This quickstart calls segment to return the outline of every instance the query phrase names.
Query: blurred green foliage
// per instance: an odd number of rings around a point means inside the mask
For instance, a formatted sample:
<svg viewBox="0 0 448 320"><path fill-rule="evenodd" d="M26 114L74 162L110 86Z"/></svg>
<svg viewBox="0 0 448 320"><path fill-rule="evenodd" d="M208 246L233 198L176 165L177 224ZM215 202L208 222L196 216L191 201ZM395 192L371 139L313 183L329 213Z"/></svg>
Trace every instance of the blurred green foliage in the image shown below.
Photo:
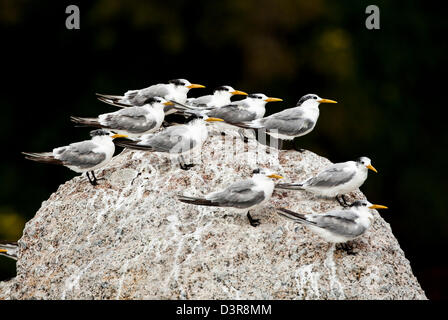
<svg viewBox="0 0 448 320"><path fill-rule="evenodd" d="M445 51L441 49L448 26L440 3L410 1L404 2L376 1L381 13L381 30L366 30L365 25L367 1L292 0L164 1L60 1L0 0L0 24L3 43L2 60L7 81L0 96L3 122L0 137L4 152L0 169L0 203L9 214L0 213L0 236L18 238L25 219L31 219L42 202L62 183L74 175L66 169L25 162L19 151L43 151L88 137L86 129L72 128L68 115L90 116L110 111L110 107L95 101L94 92L115 94L180 77L207 85L208 90L225 83L248 92L261 92L284 99L285 103L268 105L268 114L293 106L303 94L312 93L338 101L338 105L324 105L315 131L295 142L337 163L363 155L371 157L380 174L371 175L362 189L372 202L384 203L391 208L384 216L391 226L428 296L435 299L447 298L448 265L443 256L448 237L448 216L445 208L447 137L445 119L441 113L443 94ZM68 31L65 27L65 6L78 3L81 11L81 29ZM6 278L14 275L13 266L0 256L0 277ZM192 91L192 95L202 95L204 91Z"/></svg>

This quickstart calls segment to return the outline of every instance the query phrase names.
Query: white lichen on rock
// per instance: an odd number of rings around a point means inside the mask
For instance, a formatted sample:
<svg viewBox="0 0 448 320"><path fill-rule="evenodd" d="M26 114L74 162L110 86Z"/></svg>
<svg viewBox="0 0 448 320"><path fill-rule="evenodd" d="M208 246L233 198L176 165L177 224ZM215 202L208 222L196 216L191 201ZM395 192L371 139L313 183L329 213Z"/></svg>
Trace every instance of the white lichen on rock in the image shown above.
<svg viewBox="0 0 448 320"><path fill-rule="evenodd" d="M355 255L348 255L301 227L276 215L274 207L285 207L300 213L322 212L338 207L337 201L320 199L305 192L276 190L271 200L264 208L252 213L253 217L261 219L261 225L256 228L250 226L245 215L231 209L193 206L176 201L176 194L201 195L222 188L235 181L249 176L257 166L271 168L291 181L298 181L310 176L331 162L311 152L286 151L266 153L267 148L253 141L241 153L229 144L223 149L223 138L215 134L204 144L199 164L187 171L171 165L168 156L141 152L126 151L113 159L107 168L97 173L97 177L104 177L99 186L93 188L84 177L76 177L62 185L44 202L34 218L27 223L19 243L20 248L16 278L0 283L0 299L287 299L427 299L413 274L409 264L387 224L377 213L375 222L369 231L354 243ZM352 198L365 199L360 191L351 194Z"/></svg>

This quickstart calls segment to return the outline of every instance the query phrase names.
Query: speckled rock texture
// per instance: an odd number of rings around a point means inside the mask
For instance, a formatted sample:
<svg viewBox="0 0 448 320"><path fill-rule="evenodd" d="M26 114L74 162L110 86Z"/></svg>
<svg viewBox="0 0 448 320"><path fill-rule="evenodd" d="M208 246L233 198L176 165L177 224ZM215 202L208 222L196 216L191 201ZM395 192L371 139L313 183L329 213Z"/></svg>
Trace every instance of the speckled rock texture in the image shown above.
<svg viewBox="0 0 448 320"><path fill-rule="evenodd" d="M311 152L277 151L253 141L245 145L238 139L216 135L210 137L201 151L194 155L193 159L197 165L188 171L182 170L165 155L126 150L112 160L108 167L97 172L97 177L105 177L96 188L90 185L85 176L78 176L60 186L40 208L33 219L27 223L19 243L20 249L16 277L6 282L0 282L0 299L427 299L413 274L410 265L387 223L376 213L375 223L367 233L353 243L356 255L350 255L323 241L303 227L286 220L275 213L274 207L285 207L301 213L323 212L339 206L336 201L321 199L302 191L274 191L271 201L262 208L252 212L253 218L261 218L261 225L255 228L250 226L245 215L235 210L188 205L177 201L175 194L200 195L223 188L232 182L249 176L255 167L269 167L285 177L285 182L305 179L329 164L328 160ZM364 195L359 191L350 194L350 199L364 199Z"/></svg>

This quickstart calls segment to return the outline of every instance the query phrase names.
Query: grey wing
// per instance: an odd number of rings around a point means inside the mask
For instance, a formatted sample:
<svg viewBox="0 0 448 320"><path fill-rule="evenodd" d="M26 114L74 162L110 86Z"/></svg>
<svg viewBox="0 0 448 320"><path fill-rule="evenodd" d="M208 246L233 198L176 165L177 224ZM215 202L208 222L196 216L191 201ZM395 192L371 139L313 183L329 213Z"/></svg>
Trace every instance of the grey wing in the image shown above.
<svg viewBox="0 0 448 320"><path fill-rule="evenodd" d="M297 108L290 108L262 119L260 119L260 124L267 130L277 130L280 134L291 135L299 135L308 131L314 127L315 123L309 119L304 117L303 111Z"/></svg>
<svg viewBox="0 0 448 320"><path fill-rule="evenodd" d="M346 164L342 163L337 163L339 164L334 164L325 169L319 173L314 177L307 180L304 184L304 186L319 187L331 187L340 185L344 184L348 182L353 178L356 173L354 170L347 170L348 168Z"/></svg>
<svg viewBox="0 0 448 320"><path fill-rule="evenodd" d="M240 209L248 208L260 203L265 199L265 195L263 191L255 191L253 188L255 185L252 180L242 180L244 181L237 182L233 184L221 192L218 192L211 195L209 199L220 204L222 206L229 207L242 208Z"/></svg>
<svg viewBox="0 0 448 320"><path fill-rule="evenodd" d="M197 145L198 141L191 136L188 129L184 126L174 126L168 128L162 132L158 134L150 136L149 138L144 140L139 144L151 147L153 151L162 152L181 153L189 150L193 148Z"/></svg>
<svg viewBox="0 0 448 320"><path fill-rule="evenodd" d="M169 94L169 90L167 88L165 84L158 84L136 91L137 90L129 92L131 93L126 93L126 97L131 104L135 106L141 106L145 104L148 98L156 96L164 97L164 98Z"/></svg>
<svg viewBox="0 0 448 320"><path fill-rule="evenodd" d="M238 123L246 121L253 121L256 117L256 113L250 112L246 109L238 105L228 105L217 109L213 109L206 114L210 117L214 117L223 119L226 123Z"/></svg>
<svg viewBox="0 0 448 320"><path fill-rule="evenodd" d="M93 150L98 147L96 144L90 141L82 141L84 142L73 143L66 147L59 148L55 150L55 157L63 162L65 165L78 167L82 169L87 169L95 166L99 164L107 158L105 153L94 152Z"/></svg>
<svg viewBox="0 0 448 320"><path fill-rule="evenodd" d="M366 228L360 224L356 223L355 220L360 216L354 212L347 210L341 210L339 211L334 211L324 214L313 214L313 220L317 226L325 229L331 231L336 234L349 237L354 237L358 236L362 234L366 231Z"/></svg>
<svg viewBox="0 0 448 320"><path fill-rule="evenodd" d="M212 96L210 95L205 95L191 100L190 103L191 104L197 107L207 107L207 104L211 102L212 100Z"/></svg>
<svg viewBox="0 0 448 320"><path fill-rule="evenodd" d="M102 121L107 128L119 130L125 130L129 132L137 134L145 132L155 127L157 123L156 119L147 118L148 112L144 108L138 107L131 107L112 113L108 114L104 117L104 121Z"/></svg>

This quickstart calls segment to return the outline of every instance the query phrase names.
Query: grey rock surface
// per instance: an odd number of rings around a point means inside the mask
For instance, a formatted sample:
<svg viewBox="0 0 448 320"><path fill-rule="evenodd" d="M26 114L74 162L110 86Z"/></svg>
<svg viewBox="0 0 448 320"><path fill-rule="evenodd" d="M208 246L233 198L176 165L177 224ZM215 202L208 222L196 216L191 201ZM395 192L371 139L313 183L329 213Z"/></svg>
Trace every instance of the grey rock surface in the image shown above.
<svg viewBox="0 0 448 320"><path fill-rule="evenodd" d="M237 138L236 146L217 135L209 138L202 151L194 156L196 166L186 172L171 163L168 156L127 150L116 156L106 168L97 172L97 177L104 177L99 186L92 187L85 176L78 176L60 186L41 207L33 218L27 223L19 243L20 249L16 277L6 282L0 282L0 299L427 299L413 274L410 265L387 223L376 213L375 223L367 233L353 243L356 255L350 255L321 240L306 229L282 218L275 213L274 207L285 207L301 213L322 212L339 206L337 201L317 198L305 192L276 190L271 200L267 205L252 213L253 217L261 219L261 225L256 228L250 226L245 215L238 211L211 207L198 207L177 202L175 194L200 195L223 188L231 182L250 176L253 169L259 166L272 168L285 177L285 182L304 179L328 165L329 161L311 152L282 151L278 152L254 141L245 146ZM365 198L361 191L350 194L350 200Z"/></svg>

